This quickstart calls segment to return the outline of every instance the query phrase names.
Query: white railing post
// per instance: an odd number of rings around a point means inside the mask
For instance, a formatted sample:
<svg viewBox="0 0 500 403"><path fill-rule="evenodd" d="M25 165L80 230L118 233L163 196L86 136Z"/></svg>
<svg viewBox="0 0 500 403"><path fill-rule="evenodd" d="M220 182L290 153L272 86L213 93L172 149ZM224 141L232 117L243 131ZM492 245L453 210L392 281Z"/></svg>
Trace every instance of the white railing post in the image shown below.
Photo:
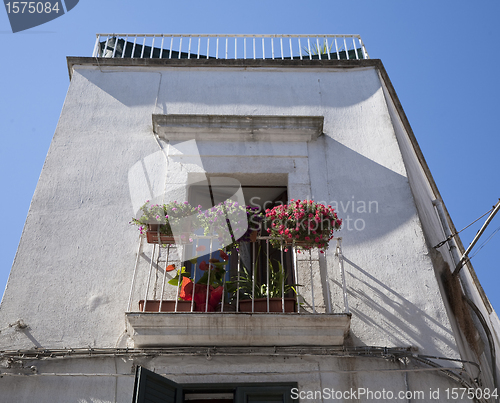
<svg viewBox="0 0 500 403"><path fill-rule="evenodd" d="M325 286L326 290L325 290L327 306L327 313L331 313L333 312L332 307L332 297L330 287L330 282L328 274L328 268L326 265L325 270ZM320 256L319 260L322 260L321 255L325 261L327 261L325 254L320 254ZM320 266L321 268L321 263Z"/></svg>
<svg viewBox="0 0 500 403"><path fill-rule="evenodd" d="M129 297L128 306L127 311L130 312L132 303L133 293L135 287L135 283L136 279L139 260L142 250L143 240L144 236L140 234L139 239L139 245L135 263L132 281Z"/></svg>
<svg viewBox="0 0 500 403"><path fill-rule="evenodd" d="M237 275L236 294L236 312L239 312L239 297L240 279L241 259L240 253L238 249L237 254Z"/></svg>
<svg viewBox="0 0 500 403"><path fill-rule="evenodd" d="M95 57L99 57L99 52L98 52L100 41L100 34L96 34L96 40L92 56Z"/></svg>
<svg viewBox="0 0 500 403"><path fill-rule="evenodd" d="M292 243L292 248L293 264L295 279L295 281L298 281L298 276L297 257L297 248L296 248L294 243ZM297 305L297 312L300 313L300 301L299 296L300 298L299 289L299 285L296 285Z"/></svg>
<svg viewBox="0 0 500 403"><path fill-rule="evenodd" d="M162 38L160 48L161 48L160 50L159 59L162 59L164 46L164 40L165 38L163 34L162 33Z"/></svg>
<svg viewBox="0 0 500 403"><path fill-rule="evenodd" d="M154 258L156 250L156 243L153 244L153 249L151 257L150 266L147 282L146 290L144 295L144 299L143 312L145 312L146 311L147 299L149 292L150 281L151 277L154 260Z"/></svg>
<svg viewBox="0 0 500 403"><path fill-rule="evenodd" d="M346 37L344 35L343 40L344 44L344 48L346 55L346 59L349 60L349 55L346 41Z"/></svg>
<svg viewBox="0 0 500 403"><path fill-rule="evenodd" d="M252 260L253 264L252 271L252 313L254 313L255 297L255 270L256 266L255 261L256 256L255 255L255 243L252 243Z"/></svg>
<svg viewBox="0 0 500 403"><path fill-rule="evenodd" d="M357 48L354 37L352 39L355 55L357 60L358 58L359 60L359 54L358 56Z"/></svg>
<svg viewBox="0 0 500 403"><path fill-rule="evenodd" d="M341 279L342 285L343 300L344 306L344 313L349 313L349 309L347 295L347 290L345 278L345 274L343 260L341 245L342 238L338 238L337 242L337 246L336 255L338 256Z"/></svg>
<svg viewBox="0 0 500 403"><path fill-rule="evenodd" d="M136 45L137 37L136 38L135 36L133 45L132 49L131 58L134 58Z"/></svg>
<svg viewBox="0 0 500 403"><path fill-rule="evenodd" d="M269 293L270 287L270 267L269 262L270 264L269 253L269 239L267 239L266 242L266 254L267 260L266 258L267 276L267 312L271 311L270 310L270 297Z"/></svg>
<svg viewBox="0 0 500 403"><path fill-rule="evenodd" d="M316 42L318 57L320 61L321 59L321 53L322 49L320 48L319 39L320 38L316 37Z"/></svg>
<svg viewBox="0 0 500 403"><path fill-rule="evenodd" d="M285 291L284 272L284 261L283 250L285 246L285 245L282 244L280 254L281 252L281 268L283 271L283 275L281 279L281 289L282 307L282 311L284 314L285 310L285 294L284 289Z"/></svg>
<svg viewBox="0 0 500 403"><path fill-rule="evenodd" d="M162 284L160 296L159 310L161 313L162 308L164 291L166 280L166 275L169 261L170 249L170 243L167 247L165 268L163 275L163 279ZM161 250L160 248L159 252Z"/></svg>
<svg viewBox="0 0 500 403"><path fill-rule="evenodd" d="M144 53L146 42L146 36L144 36L142 47L141 54L140 58L143 58L144 57Z"/></svg>
<svg viewBox="0 0 500 403"><path fill-rule="evenodd" d="M310 270L311 288L311 304L312 302L313 313L316 313L315 303L314 294L314 281L313 274L312 257L312 253L310 248L309 251L309 266Z"/></svg>
<svg viewBox="0 0 500 403"><path fill-rule="evenodd" d="M102 56L100 57L106 57L106 52L109 40L109 34L106 39L102 53Z"/></svg>

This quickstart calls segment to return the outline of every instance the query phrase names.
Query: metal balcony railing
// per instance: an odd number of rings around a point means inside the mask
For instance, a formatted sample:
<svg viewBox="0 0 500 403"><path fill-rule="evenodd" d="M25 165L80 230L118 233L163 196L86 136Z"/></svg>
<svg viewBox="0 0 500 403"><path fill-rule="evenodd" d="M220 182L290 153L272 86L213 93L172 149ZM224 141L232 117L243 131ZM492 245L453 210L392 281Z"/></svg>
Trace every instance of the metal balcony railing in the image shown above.
<svg viewBox="0 0 500 403"><path fill-rule="evenodd" d="M201 268L203 259L193 260L186 274L186 282L191 282L189 289L182 286L179 275L183 263L184 248L199 248L203 241L212 243L210 237L195 236L191 245L162 245L155 243L147 244L143 235L139 237L139 248L134 270L127 312L191 312L195 313L220 312L236 313L240 312L289 313L302 314L341 313L349 313L341 242L342 238L333 238L330 244L335 244L335 263L338 267L337 275L330 279L326 258L316 250L300 251L291 246L283 245L278 249L270 247L269 237L258 237L256 242L243 244L231 254L225 266L215 262L216 251L205 256L205 264ZM222 293L216 296L216 300L211 300L217 291L212 282L200 282L203 276L211 280L219 269L218 285L222 288Z"/></svg>
<svg viewBox="0 0 500 403"><path fill-rule="evenodd" d="M195 59L269 59L310 60L369 59L368 53L359 35L193 35L171 34L97 34L92 57L121 58Z"/></svg>

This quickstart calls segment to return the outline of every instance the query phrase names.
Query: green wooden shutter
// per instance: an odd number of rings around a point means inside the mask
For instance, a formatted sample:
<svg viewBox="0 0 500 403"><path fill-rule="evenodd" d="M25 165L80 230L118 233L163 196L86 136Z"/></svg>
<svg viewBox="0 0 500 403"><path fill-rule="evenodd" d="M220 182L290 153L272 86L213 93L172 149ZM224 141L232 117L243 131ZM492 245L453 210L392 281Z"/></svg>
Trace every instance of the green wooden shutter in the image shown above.
<svg viewBox="0 0 500 403"><path fill-rule="evenodd" d="M180 385L168 379L142 367L138 366L136 372L133 400L132 403L182 403L182 389Z"/></svg>

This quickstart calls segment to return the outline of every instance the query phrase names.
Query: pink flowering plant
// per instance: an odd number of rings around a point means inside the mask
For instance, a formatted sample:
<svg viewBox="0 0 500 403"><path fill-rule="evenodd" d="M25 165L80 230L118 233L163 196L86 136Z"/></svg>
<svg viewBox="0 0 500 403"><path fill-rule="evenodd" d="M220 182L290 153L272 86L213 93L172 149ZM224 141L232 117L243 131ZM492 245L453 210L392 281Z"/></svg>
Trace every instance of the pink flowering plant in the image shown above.
<svg viewBox="0 0 500 403"><path fill-rule="evenodd" d="M259 212L257 208L241 205L234 201L228 200L207 210L202 214L203 218L204 235L218 237L218 239L225 247L228 251L232 247L238 247L240 242L250 242L251 232L260 230L261 224L265 217L264 214Z"/></svg>
<svg viewBox="0 0 500 403"><path fill-rule="evenodd" d="M201 206L193 207L187 202L180 202L174 201L167 204L151 204L148 200L140 209L139 218L132 218L131 224L137 225L141 234L143 234L152 226L162 234L169 236L174 236L172 228L181 228L184 221L189 221L191 227L195 227L201 226L202 221L201 212Z"/></svg>
<svg viewBox="0 0 500 403"><path fill-rule="evenodd" d="M293 200L287 205L280 205L266 211L267 227L267 231L271 237L270 242L275 247L280 247L284 241L285 244L295 244L299 249L308 250L318 247L322 253L328 248L329 242L333 237L333 233L341 228L342 221L330 205L326 206L311 200Z"/></svg>

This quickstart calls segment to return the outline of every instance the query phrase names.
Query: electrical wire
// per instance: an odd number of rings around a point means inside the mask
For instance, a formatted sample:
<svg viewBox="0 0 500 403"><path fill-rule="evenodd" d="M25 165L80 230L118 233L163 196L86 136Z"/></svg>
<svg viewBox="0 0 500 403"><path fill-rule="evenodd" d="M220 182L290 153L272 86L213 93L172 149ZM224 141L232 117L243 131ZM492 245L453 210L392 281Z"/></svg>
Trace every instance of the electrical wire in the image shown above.
<svg viewBox="0 0 500 403"><path fill-rule="evenodd" d="M478 254L478 253L493 237L495 235L500 231L500 227L497 228L497 229L493 231L493 232L478 248L473 255L469 257L469 261L471 259Z"/></svg>
<svg viewBox="0 0 500 403"><path fill-rule="evenodd" d="M149 348L142 349L130 348L83 348L43 349L0 351L0 358L11 364L20 363L22 367L6 368L0 372L0 376L76 376L91 377L95 376L112 377L130 376L130 374L114 373L56 373L40 371L36 366L24 367L24 362L28 365L35 360L48 360L61 359L119 357L131 359L145 357L151 358L170 355L183 356L239 356L243 355L267 357L292 356L298 357L303 356L327 356L341 358L375 358L388 360L392 362L414 360L424 366L409 368L385 368L381 369L361 368L353 370L331 369L322 372L335 373L380 372L395 373L438 371L467 388L475 387L477 378L481 372L478 363L453 358L445 357L421 355L417 353L410 347L355 346L351 347L339 346L300 346L248 347L180 347ZM452 361L462 364L462 367L443 366L430 359ZM473 364L478 370L477 377L469 375L463 364ZM471 379L466 379L463 375L467 375ZM483 398L478 400L484 402ZM303 373L309 371L299 371Z"/></svg>
<svg viewBox="0 0 500 403"><path fill-rule="evenodd" d="M435 246L434 245L434 249L436 249L442 246L447 242L460 233L474 224L478 221L485 216L489 214L493 211L495 207L492 207L491 209L472 222L468 225L459 231L456 232L450 235L444 240L439 243Z"/></svg>

